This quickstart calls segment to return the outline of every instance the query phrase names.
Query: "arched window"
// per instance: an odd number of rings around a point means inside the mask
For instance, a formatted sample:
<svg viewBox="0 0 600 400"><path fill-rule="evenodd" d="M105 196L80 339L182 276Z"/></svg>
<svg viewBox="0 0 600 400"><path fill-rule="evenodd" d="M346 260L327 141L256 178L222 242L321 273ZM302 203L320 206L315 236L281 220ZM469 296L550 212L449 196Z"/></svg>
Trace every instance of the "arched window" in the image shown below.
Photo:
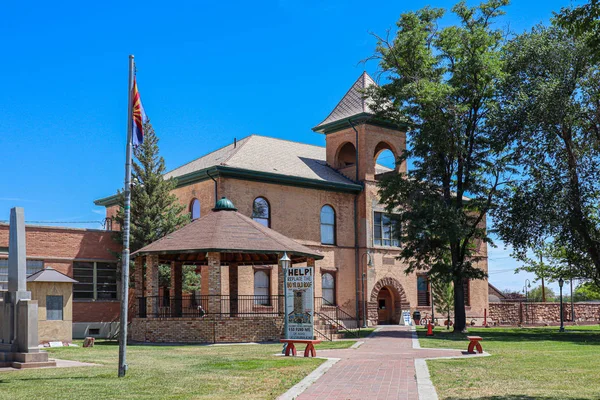
<svg viewBox="0 0 600 400"><path fill-rule="evenodd" d="M269 283L269 275L264 270L259 270L254 273L254 288L255 304L260 305L269 305L269 296L270 292Z"/></svg>
<svg viewBox="0 0 600 400"><path fill-rule="evenodd" d="M257 197L254 201L253 206L252 219L258 222L267 227L270 227L270 207L268 201L263 197Z"/></svg>
<svg viewBox="0 0 600 400"><path fill-rule="evenodd" d="M322 291L323 305L335 305L335 281L334 276L330 273L326 273L322 275Z"/></svg>
<svg viewBox="0 0 600 400"><path fill-rule="evenodd" d="M326 205L322 207L320 215L321 233L321 244L335 244L336 235L335 228L335 211L330 205Z"/></svg>
<svg viewBox="0 0 600 400"><path fill-rule="evenodd" d="M200 202L198 199L194 198L191 203L190 205L190 209L191 219L194 220L200 218Z"/></svg>
<svg viewBox="0 0 600 400"><path fill-rule="evenodd" d="M339 149L337 157L337 168L343 168L354 165L356 162L356 149L353 143L347 142Z"/></svg>

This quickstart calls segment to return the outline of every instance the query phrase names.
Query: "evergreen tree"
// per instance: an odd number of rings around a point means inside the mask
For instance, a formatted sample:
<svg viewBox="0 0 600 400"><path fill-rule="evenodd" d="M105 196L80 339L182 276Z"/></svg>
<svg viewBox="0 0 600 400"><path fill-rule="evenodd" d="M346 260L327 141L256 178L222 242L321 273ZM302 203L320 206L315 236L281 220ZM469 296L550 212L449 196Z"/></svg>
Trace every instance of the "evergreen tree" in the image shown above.
<svg viewBox="0 0 600 400"><path fill-rule="evenodd" d="M165 168L164 160L159 154L158 139L149 121L144 126L144 142L135 148L132 170L131 205L130 248L132 253L149 244L180 228L189 222L189 214L184 212L185 206L180 204L176 196L170 192L176 187L176 179L164 179ZM119 192L119 209L114 219L122 228L124 219L124 204L125 200L123 192ZM122 231L117 231L113 238L119 243L123 242Z"/></svg>

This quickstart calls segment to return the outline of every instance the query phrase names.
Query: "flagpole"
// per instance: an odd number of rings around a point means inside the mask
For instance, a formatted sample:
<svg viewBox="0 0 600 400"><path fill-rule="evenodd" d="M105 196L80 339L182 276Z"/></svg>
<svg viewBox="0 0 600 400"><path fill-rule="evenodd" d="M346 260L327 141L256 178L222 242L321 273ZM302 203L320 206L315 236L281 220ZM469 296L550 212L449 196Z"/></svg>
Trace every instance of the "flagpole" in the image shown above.
<svg viewBox="0 0 600 400"><path fill-rule="evenodd" d="M133 79L135 72L134 56L130 54L129 59L128 111L126 156L124 194L125 198L124 213L123 240L122 265L122 275L121 280L122 284L120 318L119 358L119 364L118 377L124 377L128 368L126 362L127 331L128 317L129 279L130 249L129 251L130 221L131 189L132 140L132 97Z"/></svg>

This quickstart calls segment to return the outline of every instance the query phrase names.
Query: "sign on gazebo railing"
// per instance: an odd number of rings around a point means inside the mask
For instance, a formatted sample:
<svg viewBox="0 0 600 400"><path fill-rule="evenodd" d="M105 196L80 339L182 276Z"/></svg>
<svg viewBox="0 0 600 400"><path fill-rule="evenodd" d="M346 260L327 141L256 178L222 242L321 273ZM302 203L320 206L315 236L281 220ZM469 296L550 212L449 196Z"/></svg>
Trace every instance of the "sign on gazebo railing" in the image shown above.
<svg viewBox="0 0 600 400"><path fill-rule="evenodd" d="M314 311L314 293L313 286L314 284L313 267L292 267L287 269L286 282L286 291L285 306L287 322L287 331L286 338L291 339L301 339L310 340L314 339L313 321Z"/></svg>

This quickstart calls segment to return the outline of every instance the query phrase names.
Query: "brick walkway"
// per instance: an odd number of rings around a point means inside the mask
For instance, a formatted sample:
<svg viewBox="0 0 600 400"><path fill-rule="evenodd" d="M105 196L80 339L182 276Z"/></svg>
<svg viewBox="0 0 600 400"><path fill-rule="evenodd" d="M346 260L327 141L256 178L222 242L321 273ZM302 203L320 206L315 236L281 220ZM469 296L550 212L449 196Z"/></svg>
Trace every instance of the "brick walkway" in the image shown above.
<svg viewBox="0 0 600 400"><path fill-rule="evenodd" d="M320 399L418 399L414 359L419 358L444 357L462 356L460 351L424 349L412 349L412 333L408 328L399 326L389 326L378 332L357 349L319 351L317 356L341 358L337 363L296 399L300 400Z"/></svg>

